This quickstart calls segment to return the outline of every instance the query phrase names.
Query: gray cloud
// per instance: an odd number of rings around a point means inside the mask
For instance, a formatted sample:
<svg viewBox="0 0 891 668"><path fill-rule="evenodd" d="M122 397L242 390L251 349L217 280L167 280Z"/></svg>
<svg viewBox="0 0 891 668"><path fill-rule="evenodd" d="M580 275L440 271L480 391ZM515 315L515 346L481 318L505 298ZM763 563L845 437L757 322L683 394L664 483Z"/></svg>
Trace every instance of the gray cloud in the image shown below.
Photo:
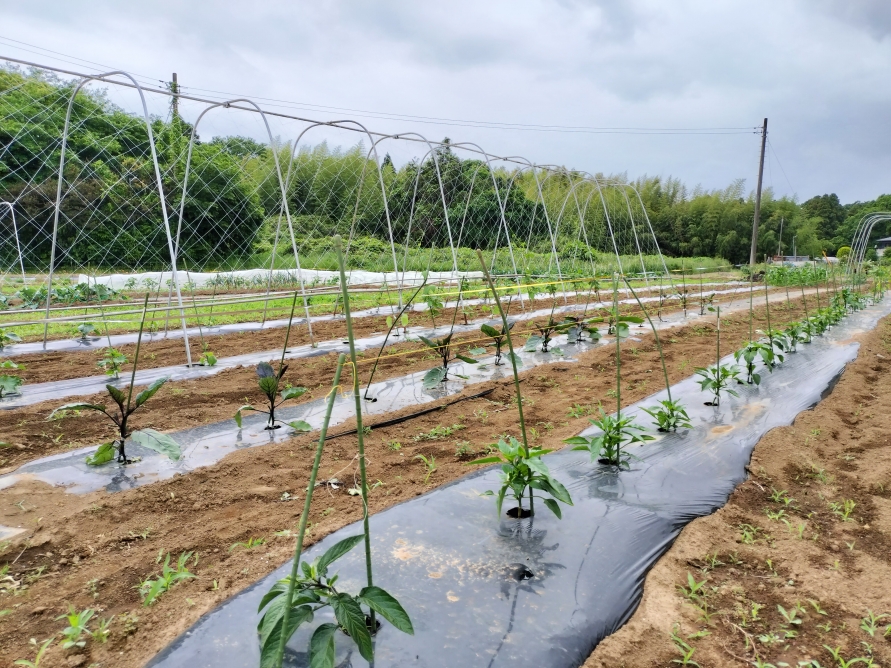
<svg viewBox="0 0 891 668"><path fill-rule="evenodd" d="M137 5L101 0L88 3L42 2L22 3L0 0L4 19L1 35L161 79L176 70L187 87L391 114L536 124L608 127L751 127L769 116L772 142L786 175L775 164L772 173L774 190L804 197L835 191L845 200L869 199L890 189L891 137L886 120L891 94L886 81L891 61L891 5L885 1L799 0L793 3L636 0L455 0L449 3L421 3L402 0L272 3L183 3L177 0L147 0ZM758 144L756 135L653 136L522 132L362 117L356 118L380 131L416 130L437 139L445 136L477 142L497 154L523 154L535 161L568 165L592 172L675 175L694 185L721 189L737 177L754 183ZM261 133L255 118L221 113L209 118L207 132ZM312 136L346 144L356 141L354 134L318 130ZM0 53L47 62L51 59L0 45ZM302 110L298 113L325 118L350 116L350 112ZM297 124L275 119L275 132L287 139ZM393 152L408 160L415 147L393 146Z"/></svg>

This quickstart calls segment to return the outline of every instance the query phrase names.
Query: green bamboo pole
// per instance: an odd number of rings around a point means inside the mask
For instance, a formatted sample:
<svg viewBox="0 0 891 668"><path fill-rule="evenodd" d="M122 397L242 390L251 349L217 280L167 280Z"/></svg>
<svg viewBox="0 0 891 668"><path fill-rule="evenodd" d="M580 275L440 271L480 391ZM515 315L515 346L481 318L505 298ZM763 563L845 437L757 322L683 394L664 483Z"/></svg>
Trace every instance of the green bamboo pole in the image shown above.
<svg viewBox="0 0 891 668"><path fill-rule="evenodd" d="M288 629L293 598L299 570L299 566L312 497L329 424L345 359L345 354L341 353L338 359L331 391L327 398L327 404L322 426L309 481L303 511L300 520L290 578L286 595L286 603L282 619L282 629ZM288 635L283 632L278 646L273 664L277 668L281 668Z"/></svg>
<svg viewBox="0 0 891 668"><path fill-rule="evenodd" d="M359 392L359 377L355 344L347 285L342 247L342 239L340 235L336 235L333 240L337 254L343 304L352 367L353 391L355 402L359 465L361 484L360 488L363 505L363 520L366 566L367 583L369 587L373 585L372 563L369 524L368 495L364 440L364 429L362 419L362 399ZM375 612L371 610L371 626L372 632L376 627Z"/></svg>
<svg viewBox="0 0 891 668"><path fill-rule="evenodd" d="M655 326L648 312L638 296L626 278L624 278L625 283L636 300L652 329L659 354L668 396L668 400L672 401L669 378L667 372L667 368L664 357L662 345Z"/></svg>

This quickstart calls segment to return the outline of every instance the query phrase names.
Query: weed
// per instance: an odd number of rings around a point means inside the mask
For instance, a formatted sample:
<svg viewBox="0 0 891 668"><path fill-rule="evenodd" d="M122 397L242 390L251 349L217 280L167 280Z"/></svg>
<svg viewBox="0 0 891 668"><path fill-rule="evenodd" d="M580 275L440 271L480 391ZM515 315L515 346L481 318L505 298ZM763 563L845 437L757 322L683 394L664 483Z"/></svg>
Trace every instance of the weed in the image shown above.
<svg viewBox="0 0 891 668"><path fill-rule="evenodd" d="M740 524L739 527L741 531L741 539L744 544L754 544L757 539L757 534L759 533L760 529L749 524Z"/></svg>
<svg viewBox="0 0 891 668"><path fill-rule="evenodd" d="M836 502L831 502L829 505L832 512L841 518L843 522L852 521L850 516L857 504L852 499L845 499L842 503Z"/></svg>
<svg viewBox="0 0 891 668"><path fill-rule="evenodd" d="M33 638L31 638L29 644L36 648L37 652L34 660L33 661L25 659L19 659L14 662L14 665L26 666L28 668L38 668L45 653L55 637L51 637L45 641L37 648L37 641Z"/></svg>
<svg viewBox="0 0 891 668"><path fill-rule="evenodd" d="M435 457L431 455L429 458L422 454L417 454L414 458L414 460L421 460L425 467L426 471L426 475L424 481L425 486L428 482L433 472L434 473L437 469L435 463Z"/></svg>
<svg viewBox="0 0 891 668"><path fill-rule="evenodd" d="M671 663L675 663L686 666L701 666L695 661L691 659L696 650L678 635L679 628L676 623L670 636L677 652L681 655L680 658L673 659Z"/></svg>
<svg viewBox="0 0 891 668"><path fill-rule="evenodd" d="M877 615L867 608L867 615L861 619L860 628L874 638L875 634L878 630L878 622L882 619L889 617L889 614L881 614Z"/></svg>
<svg viewBox="0 0 891 668"><path fill-rule="evenodd" d="M474 449L469 441L458 441L456 445L455 457L459 459L467 458L476 454L476 450Z"/></svg>
<svg viewBox="0 0 891 668"><path fill-rule="evenodd" d="M187 579L192 579L196 577L187 568L187 561L194 556L192 552L184 552L179 557L175 567L170 567L170 553L167 554L163 563L161 575L154 580L150 578L144 581L137 587L143 600L143 606L148 606L152 604L164 593L181 581ZM194 559L194 564L197 564L197 555Z"/></svg>
<svg viewBox="0 0 891 668"><path fill-rule="evenodd" d="M55 618L58 620L66 619L69 625L62 631L63 639L62 645L63 649L71 649L75 647L85 647L86 641L81 639L84 634L90 634L87 624L95 614L94 610L88 608L78 613L75 607L69 603L68 613Z"/></svg>
<svg viewBox="0 0 891 668"><path fill-rule="evenodd" d="M239 547L250 550L265 544L265 539L261 537L257 538L251 537L248 541L244 542L237 542L230 546L229 551L230 552Z"/></svg>
<svg viewBox="0 0 891 668"><path fill-rule="evenodd" d="M428 432L421 433L413 437L413 441L423 441L438 440L449 437L458 431L465 429L465 425L458 423L448 426L437 426L433 428Z"/></svg>
<svg viewBox="0 0 891 668"><path fill-rule="evenodd" d="M592 414L594 409L591 405L584 406L580 404L576 403L568 410L567 417L574 418L578 418L585 417Z"/></svg>
<svg viewBox="0 0 891 668"><path fill-rule="evenodd" d="M708 580L706 579L700 582L696 581L692 574L688 572L687 575L687 580L688 586L686 587L678 584L678 588L685 597L691 600L698 600L702 598L700 592Z"/></svg>
<svg viewBox="0 0 891 668"><path fill-rule="evenodd" d="M387 448L392 451L396 451L400 450L403 446L402 445L399 441L388 441L387 444Z"/></svg>

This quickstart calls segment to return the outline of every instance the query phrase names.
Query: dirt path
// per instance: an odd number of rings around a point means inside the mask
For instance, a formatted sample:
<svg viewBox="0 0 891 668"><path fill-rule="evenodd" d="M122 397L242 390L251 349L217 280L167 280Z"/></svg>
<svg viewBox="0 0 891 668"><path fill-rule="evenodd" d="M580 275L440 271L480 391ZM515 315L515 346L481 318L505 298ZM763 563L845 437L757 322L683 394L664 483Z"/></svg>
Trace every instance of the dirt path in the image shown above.
<svg viewBox="0 0 891 668"><path fill-rule="evenodd" d="M54 642L45 665L112 665L123 668L139 667L204 613L286 561L293 548L293 537L301 507L299 501L281 501L283 491L300 498L308 475L313 444L311 435L281 443L237 452L215 465L152 485L112 495L103 493L75 496L40 483L25 483L0 491L0 524L27 528L27 532L3 549L1 560L11 565L1 584L0 609L10 611L0 618L0 666L35 654L28 639L58 637L65 624L55 619L71 605L96 608L100 617L113 617L107 644L90 640L83 651L67 652ZM462 461L482 452L502 434L519 432L512 382L507 379L468 387L468 394L494 387L489 397L465 401L395 426L373 430L367 440L368 476L376 485L369 497L372 513L461 476L469 471ZM534 444L555 449L587 425L587 417L600 403L612 411L614 359L606 347L588 353L577 363L562 362L523 371L524 408ZM340 489L320 489L311 510L309 544L361 517L361 501L344 490L354 484L356 437L345 437L328 442L320 475L348 483ZM704 321L664 334L671 382L689 376L693 368L713 361L714 322ZM622 351L623 399L631 404L663 387L658 358L652 338L627 342ZM199 562L189 570L198 577L178 585L151 607L142 607L137 588L144 579L159 573L158 554L192 552ZM723 320L722 336L728 349L748 339L748 314L738 313ZM425 466L414 458L419 454L435 458L436 469L425 486ZM772 310L775 324L799 317L797 311ZM239 544L253 538L265 541L251 549ZM206 406L191 409L206 419ZM764 325L759 309L755 327Z"/></svg>
<svg viewBox="0 0 891 668"><path fill-rule="evenodd" d="M597 647L584 668L645 668L680 664L686 651L701 668L739 666L817 666L842 666L827 647L837 650L844 661L862 658L856 665L891 666L891 444L887 417L891 411L891 319L885 318L874 331L863 336L858 358L849 365L831 395L810 411L802 413L791 426L771 430L756 446L750 466L751 479L735 490L727 505L712 515L692 522L648 575L641 604L629 622ZM684 593L690 575L701 589L693 596ZM870 614L882 617L873 623Z"/></svg>

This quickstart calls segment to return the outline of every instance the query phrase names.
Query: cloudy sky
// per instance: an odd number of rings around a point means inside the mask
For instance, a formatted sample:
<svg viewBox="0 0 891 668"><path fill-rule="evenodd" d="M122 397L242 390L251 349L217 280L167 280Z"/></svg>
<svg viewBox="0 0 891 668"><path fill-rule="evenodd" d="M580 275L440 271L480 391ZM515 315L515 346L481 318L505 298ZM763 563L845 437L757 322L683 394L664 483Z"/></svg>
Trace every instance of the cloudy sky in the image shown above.
<svg viewBox="0 0 891 668"><path fill-rule="evenodd" d="M764 184L800 200L835 191L845 203L891 192L891 84L891 3L886 0L509 0L432 2L373 0L267 2L142 0L139 4L116 1L0 0L0 54L87 72L101 66L124 69L156 83L176 71L187 92L206 96L226 94L254 97L270 109L322 120L352 118L379 132L419 132L433 139L475 142L496 155L519 155L541 164L559 164L592 172L677 176L692 187L723 188L740 177L754 188L760 139L752 129L768 116L770 146ZM220 112L203 127L202 135L231 132L262 137L263 129L254 115ZM349 146L357 141L355 133L318 134L307 136ZM272 132L287 139L299 131L298 124L276 119ZM398 162L422 150L404 142L391 148ZM694 129L700 133L642 133L639 129ZM122 94L119 103L132 108L137 100Z"/></svg>

